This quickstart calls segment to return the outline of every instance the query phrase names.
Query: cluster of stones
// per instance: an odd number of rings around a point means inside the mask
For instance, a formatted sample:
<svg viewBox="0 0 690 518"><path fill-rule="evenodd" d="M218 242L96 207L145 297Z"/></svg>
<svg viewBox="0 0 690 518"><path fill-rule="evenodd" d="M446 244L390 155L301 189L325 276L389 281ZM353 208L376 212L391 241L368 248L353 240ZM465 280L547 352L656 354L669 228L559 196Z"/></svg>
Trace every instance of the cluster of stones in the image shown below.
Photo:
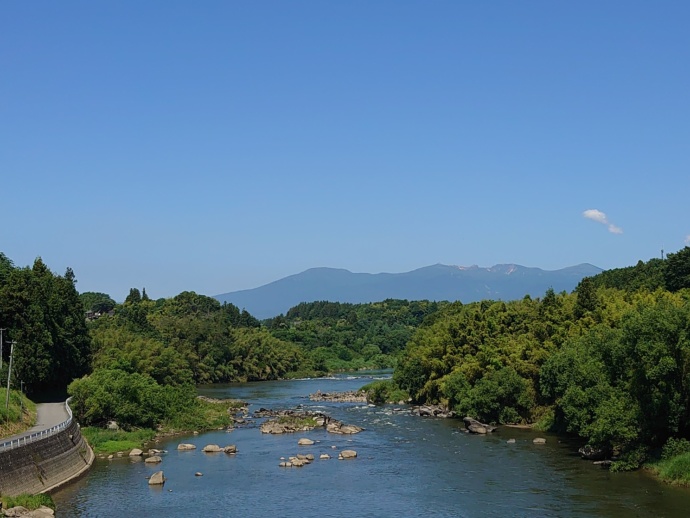
<svg viewBox="0 0 690 518"><path fill-rule="evenodd" d="M210 444L203 447L202 451L206 453L218 453L222 452L230 455L234 455L237 453L237 449L236 445L230 445L222 447L216 444ZM166 480L163 471L158 471L149 478L148 485L160 485L164 484ZM196 450L196 444L180 443L177 448L178 451L187 451ZM196 472L194 476L202 476L202 472ZM159 456L155 462L161 462L162 460ZM130 454L134 453L141 450L133 450ZM151 457L145 461L150 462Z"/></svg>
<svg viewBox="0 0 690 518"><path fill-rule="evenodd" d="M127 455L128 457L135 458L142 457L146 457L145 462L148 463L157 463L162 461L160 455L168 452L164 450L154 449L150 449L145 452L142 450L137 448L133 448ZM111 460L116 457L123 457L125 454L125 452L119 452L114 455L112 454L108 455L106 459Z"/></svg>
<svg viewBox="0 0 690 518"><path fill-rule="evenodd" d="M289 468L292 467L302 467L314 461L316 457L311 453L306 454L299 454L286 458L281 456L279 467ZM357 452L354 450L344 450L339 453L338 458L340 460L357 458ZM307 438L301 438L298 442L298 446L311 446L315 444L315 441ZM326 453L319 454L319 460L327 460L332 459L330 455Z"/></svg>
<svg viewBox="0 0 690 518"><path fill-rule="evenodd" d="M483 435L484 434L490 433L497 429L497 427L490 425L482 423L473 418L469 417L465 417L463 420L465 424L466 428L466 432L471 433ZM547 443L545 438L538 437L533 439L533 444L538 445L542 445ZM506 441L509 444L515 444L516 442L515 438L511 438Z"/></svg>
<svg viewBox="0 0 690 518"><path fill-rule="evenodd" d="M31 511L23 506L17 506L2 510L2 515L6 517L42 518L51 518L55 516L54 510L46 506L42 505L36 509Z"/></svg>
<svg viewBox="0 0 690 518"><path fill-rule="evenodd" d="M355 403L367 403L367 398L365 391L349 391L343 392L323 393L320 391L309 395L309 400L316 402L332 402Z"/></svg>
<svg viewBox="0 0 690 518"><path fill-rule="evenodd" d="M260 425L261 433L274 434L294 433L296 432L309 431L317 427L325 428L328 432L336 434L353 434L361 432L363 428L353 425L348 425L336 420L325 414L317 412L290 410L274 411L263 408L255 412L255 417L272 417Z"/></svg>
<svg viewBox="0 0 690 518"><path fill-rule="evenodd" d="M421 406L413 407L412 412L417 415L424 417L428 417L451 418L456 417L456 413L444 406L440 405L423 405Z"/></svg>

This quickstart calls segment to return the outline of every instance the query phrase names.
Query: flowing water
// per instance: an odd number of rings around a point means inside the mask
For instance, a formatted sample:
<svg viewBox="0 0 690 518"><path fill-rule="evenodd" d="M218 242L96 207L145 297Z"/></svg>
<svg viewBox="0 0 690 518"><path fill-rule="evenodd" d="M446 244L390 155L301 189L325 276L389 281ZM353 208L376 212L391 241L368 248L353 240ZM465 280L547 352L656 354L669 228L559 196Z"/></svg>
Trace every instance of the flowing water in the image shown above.
<svg viewBox="0 0 690 518"><path fill-rule="evenodd" d="M643 472L612 474L577 457L576 446L551 435L503 427L487 437L464 434L462 421L414 417L406 407L337 403L310 403L309 393L354 390L382 374L363 375L318 379L204 386L198 392L211 397L234 397L251 403L250 412L262 407L275 409L303 407L323 411L346 423L362 426L366 431L350 436L332 435L321 429L297 434L263 435L256 424L230 432L218 431L164 440L157 447L168 450L161 464L151 466L138 459L97 460L87 476L53 495L58 507L58 517L220 517L224 516L259 517L415 517L419 516L458 517L494 516L507 517L690 517L690 491L662 484ZM312 452L317 460L303 468L279 468L280 457ZM236 456L200 452L205 444L237 445L239 452ZM146 477L162 468L168 481L162 488L147 485ZM338 450L355 449L359 456L352 460L337 460ZM181 442L194 443L198 450L177 452L176 447ZM312 447L297 446L300 436L318 441ZM536 436L547 437L547 444L539 446L531 443ZM321 453L332 455L331 460L318 460ZM506 442L510 438L517 440L513 445Z"/></svg>

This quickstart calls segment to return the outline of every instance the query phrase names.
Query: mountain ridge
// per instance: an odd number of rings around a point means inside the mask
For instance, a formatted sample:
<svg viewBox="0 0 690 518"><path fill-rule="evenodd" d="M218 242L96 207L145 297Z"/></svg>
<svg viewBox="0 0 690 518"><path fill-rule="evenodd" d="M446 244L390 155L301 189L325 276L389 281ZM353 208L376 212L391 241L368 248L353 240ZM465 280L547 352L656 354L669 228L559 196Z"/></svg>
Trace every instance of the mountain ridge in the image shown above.
<svg viewBox="0 0 690 518"><path fill-rule="evenodd" d="M545 270L535 267L527 267L513 263L498 264L490 267L446 265L438 263L401 273L354 273L344 268L316 267L271 282L256 288L234 291L213 296L221 302L230 302L261 319L277 316L299 303L321 300L356 303L374 302L390 298L414 300L458 300L466 303L484 299L514 300L526 296L542 296L550 287L557 291L572 291L583 277L595 275L604 270L588 263L584 263L555 270Z"/></svg>

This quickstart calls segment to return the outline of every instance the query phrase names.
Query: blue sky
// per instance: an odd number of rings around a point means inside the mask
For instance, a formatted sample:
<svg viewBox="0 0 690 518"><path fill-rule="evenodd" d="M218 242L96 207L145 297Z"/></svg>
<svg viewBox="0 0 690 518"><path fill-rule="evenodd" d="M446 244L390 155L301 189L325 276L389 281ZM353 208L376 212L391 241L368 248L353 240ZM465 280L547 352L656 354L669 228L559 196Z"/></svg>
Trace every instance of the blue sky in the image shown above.
<svg viewBox="0 0 690 518"><path fill-rule="evenodd" d="M690 2L558 1L267 1L0 2L0 189L4 208L0 228L0 249L19 266L30 265L38 255L57 273L73 267L80 291L103 291L122 301L130 287L145 287L151 297L169 297L187 289L210 295L257 286L315 266L341 267L357 272L403 272L434 263L489 266L506 262L551 269L587 262L606 268L625 266L683 248L690 238Z"/></svg>

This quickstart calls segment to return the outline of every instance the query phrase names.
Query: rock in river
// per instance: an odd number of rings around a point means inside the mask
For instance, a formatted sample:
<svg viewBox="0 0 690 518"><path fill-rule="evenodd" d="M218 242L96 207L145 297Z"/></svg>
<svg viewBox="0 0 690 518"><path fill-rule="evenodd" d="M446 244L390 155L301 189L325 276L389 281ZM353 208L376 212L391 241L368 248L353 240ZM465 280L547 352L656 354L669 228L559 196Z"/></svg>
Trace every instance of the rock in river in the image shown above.
<svg viewBox="0 0 690 518"><path fill-rule="evenodd" d="M463 420L468 431L472 433L479 434L485 434L493 432L497 427L486 424L480 422L470 417L464 417Z"/></svg>
<svg viewBox="0 0 690 518"><path fill-rule="evenodd" d="M165 480L166 480L164 476L163 471L159 471L155 473L149 478L148 484L151 485L160 485L164 484Z"/></svg>
<svg viewBox="0 0 690 518"><path fill-rule="evenodd" d="M339 459L349 459L356 458L358 453L354 450L343 450L339 455Z"/></svg>

